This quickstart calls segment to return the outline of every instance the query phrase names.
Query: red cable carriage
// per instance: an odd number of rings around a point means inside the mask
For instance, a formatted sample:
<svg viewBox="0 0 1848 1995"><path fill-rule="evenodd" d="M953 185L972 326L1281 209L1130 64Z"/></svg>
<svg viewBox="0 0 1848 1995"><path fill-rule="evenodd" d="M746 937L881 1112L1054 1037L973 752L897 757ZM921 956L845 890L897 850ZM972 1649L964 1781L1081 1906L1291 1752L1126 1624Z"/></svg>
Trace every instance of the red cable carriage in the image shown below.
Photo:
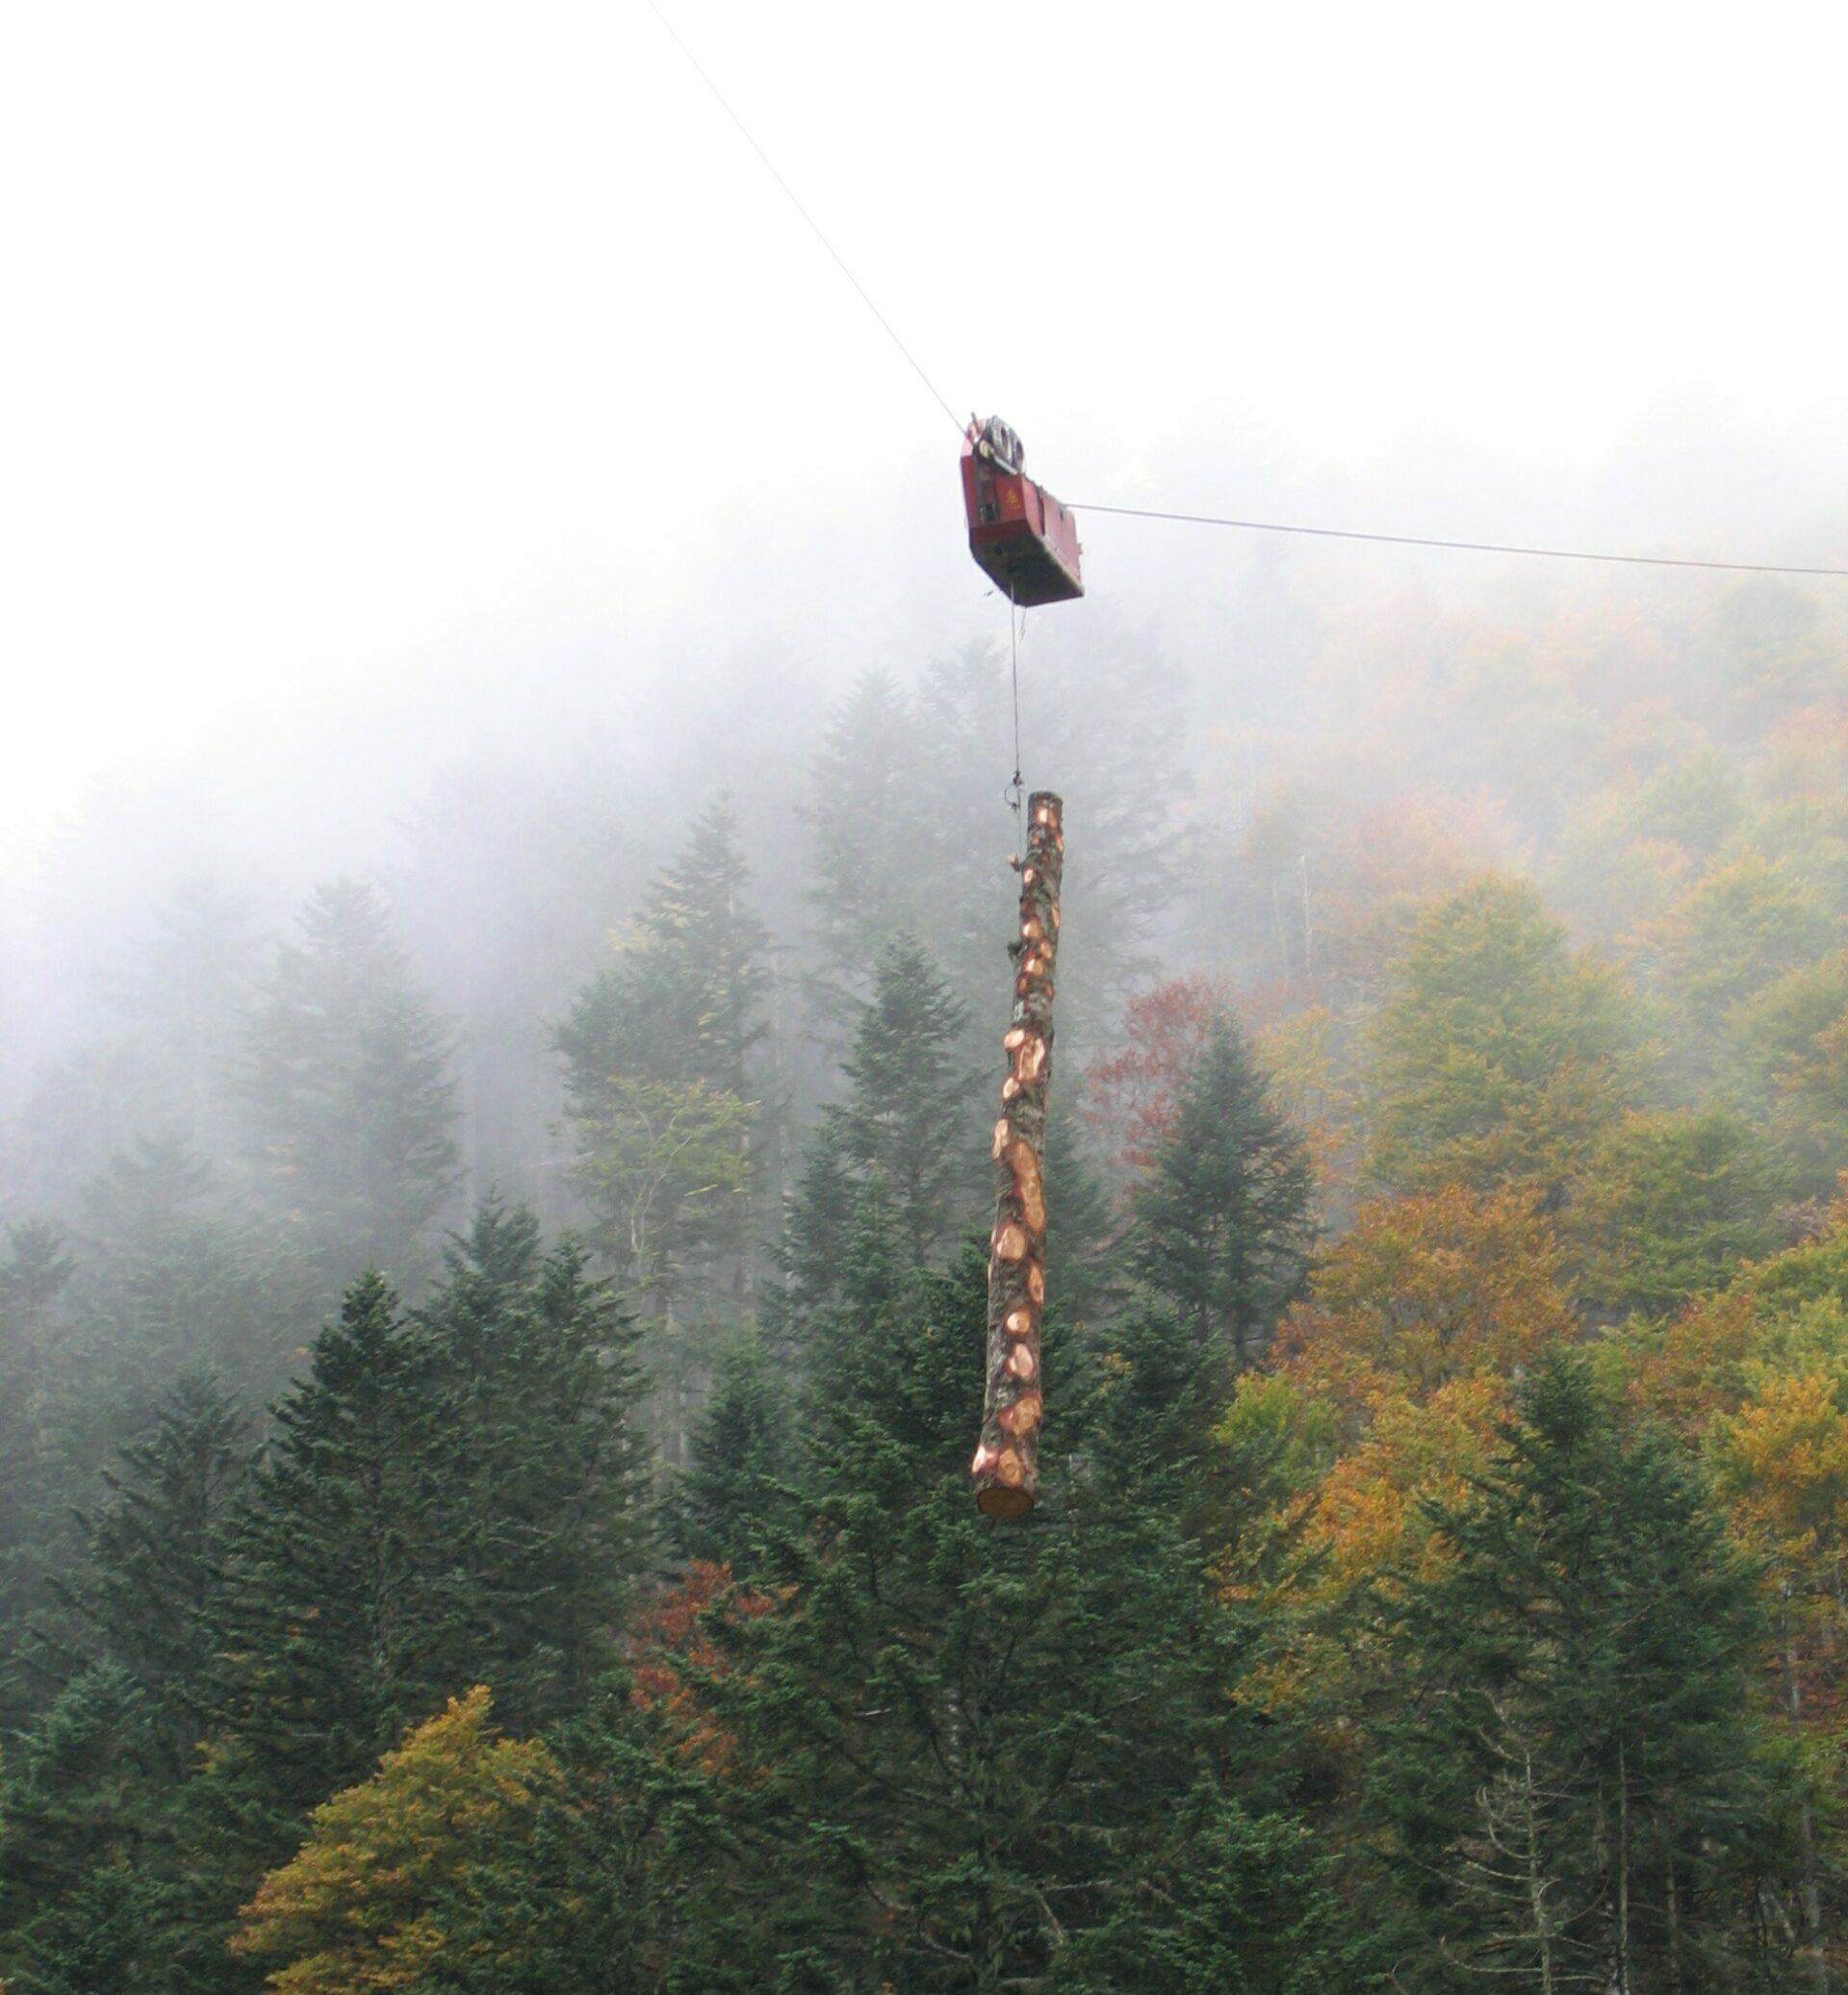
<svg viewBox="0 0 1848 1995"><path fill-rule="evenodd" d="M1014 603L1025 607L1082 598L1081 550L1072 513L1022 473L1024 450L1017 436L1004 422L992 417L984 422L970 420L961 463L971 552L979 565Z"/></svg>

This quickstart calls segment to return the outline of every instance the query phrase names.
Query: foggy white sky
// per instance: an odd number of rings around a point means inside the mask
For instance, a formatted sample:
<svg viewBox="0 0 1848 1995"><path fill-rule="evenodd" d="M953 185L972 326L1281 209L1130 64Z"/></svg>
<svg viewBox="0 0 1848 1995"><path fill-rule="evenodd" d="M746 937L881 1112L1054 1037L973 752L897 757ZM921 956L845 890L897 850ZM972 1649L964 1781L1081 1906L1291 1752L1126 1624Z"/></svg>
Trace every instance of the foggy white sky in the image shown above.
<svg viewBox="0 0 1848 1995"><path fill-rule="evenodd" d="M842 618L868 645L983 618L983 582L960 547L951 430L639 0L579 5L167 5L12 7L0 31L0 868L86 793L211 747L277 742L329 712L401 724L375 689L406 681L474 693L548 646L590 647L618 678L692 646L721 652ZM1065 496L1252 511L1331 477L1368 515L1329 524L1577 540L1609 519L1573 500L1637 442L1687 443L1690 481L1750 460L1768 496L1750 553L1776 559L1778 480L1837 492L1844 447L1841 80L1848 16L1838 6L1096 6L1041 0L911 8L663 0L665 8L956 408L999 409L1028 437L1031 466ZM1088 529L1094 587L1145 613L1135 536ZM940 548L899 546L941 492ZM1631 541L1663 551L1682 520L1629 521Z"/></svg>

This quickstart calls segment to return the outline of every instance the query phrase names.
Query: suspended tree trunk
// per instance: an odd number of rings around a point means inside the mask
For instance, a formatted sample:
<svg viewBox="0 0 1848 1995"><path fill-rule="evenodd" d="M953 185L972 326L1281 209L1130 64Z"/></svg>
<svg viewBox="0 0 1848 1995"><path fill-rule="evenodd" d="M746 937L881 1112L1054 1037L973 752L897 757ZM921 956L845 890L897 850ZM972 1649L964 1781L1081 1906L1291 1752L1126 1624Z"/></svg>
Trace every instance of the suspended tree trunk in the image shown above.
<svg viewBox="0 0 1848 1995"><path fill-rule="evenodd" d="M1016 965L1012 1023L1003 1042L1011 1061L992 1145L997 1168L997 1202L988 1274L987 1394L981 1438L972 1465L978 1505L992 1517L1020 1517L1030 1511L1037 1497L1039 1431L1043 1409L1040 1327L1044 1292L1045 1215L1043 1170L1064 844L1062 799L1049 792L1035 792L1029 800L1026 852L1014 859L1021 878L1019 936L1010 947Z"/></svg>

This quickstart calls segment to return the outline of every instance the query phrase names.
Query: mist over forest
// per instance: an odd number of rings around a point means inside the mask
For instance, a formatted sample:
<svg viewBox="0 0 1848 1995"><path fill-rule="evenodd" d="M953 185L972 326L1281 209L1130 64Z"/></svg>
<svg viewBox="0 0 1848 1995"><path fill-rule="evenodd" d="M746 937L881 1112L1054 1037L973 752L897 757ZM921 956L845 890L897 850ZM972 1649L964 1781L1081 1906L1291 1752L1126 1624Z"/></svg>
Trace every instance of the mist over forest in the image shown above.
<svg viewBox="0 0 1848 1995"><path fill-rule="evenodd" d="M1127 523L1097 521L1091 601L1022 618L1022 767L1064 796L1068 835L1049 1189L1047 1500L1029 1526L978 1523L958 1486L980 1407L979 1282L1014 890L1007 612L991 595L910 639L759 632L717 653L654 635L441 665L236 759L210 749L70 811L9 903L5 1169L7 1973L21 1989L348 1987L413 1920L438 1936L398 1987L985 1986L979 1955L1043 1987L1375 1986L1411 1954L1427 1987L1628 1954L1632 1987L1824 1986L1835 1953L1834 1466L1848 1448L1842 1021L1848 1018L1848 612L1832 583L1187 536L1133 550ZM1556 1759L1523 1852L1579 1910L1521 1909L1483 1859L1511 1835L1513 1750ZM366 1881L435 1784L476 1816L403 1884ZM1592 1535L1517 1608L1498 1567L1552 1528ZM1613 1860L1598 1822L1613 1792L1648 1819L1648 1854ZM1165 1716L1111 1717L1119 1673L1164 1683ZM1437 1753L1454 1803L1403 1785L1402 1753ZM999 1732L946 1750L937 1728L979 1707ZM1015 1779L1034 1799L997 1840L988 1820ZM519 1905L573 1903L569 1942ZM1827 554L1823 514L1782 548ZM1586 1651L1534 1625L1583 1616Z"/></svg>
<svg viewBox="0 0 1848 1995"><path fill-rule="evenodd" d="M1848 560L1834 241L1839 27L1802 8L1726 25L1566 6L1540 34L1471 9L1292 13L869 9L326 10L301 22L189 3L155 14L42 13L0 28L0 228L26 304L4 321L0 785L0 1995L1762 1995L1840 1987L1848 1969ZM942 383L994 397L1083 535L1084 599L1016 612L973 562Z"/></svg>

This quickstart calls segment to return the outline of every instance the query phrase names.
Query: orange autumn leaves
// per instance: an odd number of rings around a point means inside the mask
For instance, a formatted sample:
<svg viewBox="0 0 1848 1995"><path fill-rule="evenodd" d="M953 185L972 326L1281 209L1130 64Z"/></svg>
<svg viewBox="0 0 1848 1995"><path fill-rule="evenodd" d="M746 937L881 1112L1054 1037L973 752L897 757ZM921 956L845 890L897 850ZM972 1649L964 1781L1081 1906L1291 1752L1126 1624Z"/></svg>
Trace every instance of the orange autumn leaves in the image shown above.
<svg viewBox="0 0 1848 1995"><path fill-rule="evenodd" d="M1574 1317L1562 1282L1560 1247L1531 1190L1509 1188L1485 1193L1455 1187L1369 1203L1317 1271L1309 1297L1287 1315L1271 1353L1272 1379L1242 1381L1242 1402L1287 1388L1299 1407L1333 1415L1336 1453L1312 1490L1296 1492L1303 1572L1320 1585L1354 1583L1416 1553L1425 1537L1421 1509L1426 1498L1454 1498L1488 1454L1513 1381L1545 1346L1574 1332ZM1224 1434L1235 1441L1241 1415L1236 1404Z"/></svg>
<svg viewBox="0 0 1848 1995"><path fill-rule="evenodd" d="M775 1604L768 1593L733 1586L730 1566L706 1560L690 1561L680 1584L662 1595L645 1617L637 1632L631 1699L639 1706L655 1710L667 1720L675 1754L714 1775L730 1768L736 1742L712 1715L699 1696L700 1678L726 1674L729 1664L706 1621L714 1612L733 1621L755 1619Z"/></svg>
<svg viewBox="0 0 1848 1995"><path fill-rule="evenodd" d="M1392 1398L1423 1403L1455 1380L1488 1374L1507 1376L1552 1340L1571 1334L1575 1321L1561 1283L1562 1255L1550 1222L1536 1211L1536 1194L1520 1187L1480 1193L1453 1185L1431 1192L1375 1201L1361 1208L1351 1232L1329 1253L1315 1277L1310 1300L1292 1309L1277 1338L1278 1364L1307 1390L1333 1399L1356 1420Z"/></svg>
<svg viewBox="0 0 1848 1995"><path fill-rule="evenodd" d="M1443 1555L1427 1507L1459 1502L1495 1449L1516 1382L1550 1344L1587 1342L1553 1222L1530 1190L1447 1189L1367 1204L1279 1330L1267 1376L1247 1375L1219 1433L1234 1460L1295 1422L1294 1474L1262 1493L1266 1510L1248 1538L1283 1549L1262 1579L1269 1599L1318 1609ZM1766 1654L1767 1687L1779 1708L1834 1742L1848 1698L1848 1602L1839 1578L1848 1550L1848 1211L1838 1205L1823 1237L1746 1268L1727 1291L1693 1298L1673 1317L1595 1338L1600 1370L1642 1417L1674 1426L1699 1453L1735 1541L1760 1565L1775 1635ZM1266 1674L1269 1695L1288 1698L1315 1685L1324 1695L1343 1680L1353 1657L1307 1617ZM1227 1560L1232 1591L1250 1593L1249 1573Z"/></svg>

